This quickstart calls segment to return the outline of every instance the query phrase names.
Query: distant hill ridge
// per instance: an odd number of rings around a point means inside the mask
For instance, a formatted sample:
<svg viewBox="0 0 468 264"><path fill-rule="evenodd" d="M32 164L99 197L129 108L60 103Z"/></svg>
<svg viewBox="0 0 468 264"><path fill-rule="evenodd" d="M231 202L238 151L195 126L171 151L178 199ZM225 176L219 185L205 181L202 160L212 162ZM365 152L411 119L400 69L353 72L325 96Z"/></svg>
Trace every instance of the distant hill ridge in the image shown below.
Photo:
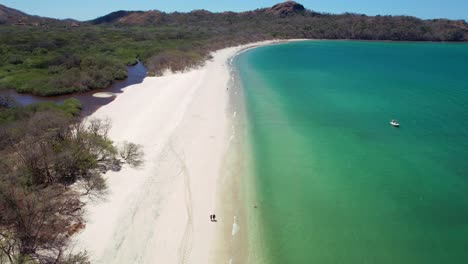
<svg viewBox="0 0 468 264"><path fill-rule="evenodd" d="M294 1L287 1L268 8L260 8L252 11L240 12L229 12L215 13L205 10L196 10L186 13L177 12L167 13L156 10L146 11L117 11L89 21L82 22L83 25L97 25L144 26L184 26L189 23L208 28L218 27L225 31L233 27L237 29L242 26L257 27L258 34L278 34L284 37L319 38L336 39L393 40L420 40L443 41L468 41L468 24L463 20L434 19L424 20L408 16L370 16L348 13L335 15L315 12L307 9L302 5ZM15 9L0 5L0 25L37 26L80 26L77 20L70 19L61 20L30 15ZM289 34L277 33L288 29L289 24Z"/></svg>
<svg viewBox="0 0 468 264"><path fill-rule="evenodd" d="M54 23L60 20L30 15L18 10L11 8L5 6L0 4L0 24L15 25L26 25L37 26L43 24Z"/></svg>
<svg viewBox="0 0 468 264"><path fill-rule="evenodd" d="M113 12L108 14L108 15L103 16L90 21L93 24L114 23L117 22L121 19L132 14L142 14L145 12L141 11L127 11L121 10L119 11Z"/></svg>
<svg viewBox="0 0 468 264"><path fill-rule="evenodd" d="M163 20L169 22L171 17L179 17L185 15L191 17L196 17L200 18L212 16L234 15L245 16L255 14L266 14L276 16L285 16L299 14L304 14L304 12L314 13L314 12L306 10L304 6L294 1L288 1L277 4L270 8L262 8L251 11L239 12L231 12L229 11L220 13L216 13L205 10L196 10L186 13L175 12L171 13L167 13L156 10L146 11L126 11L122 10L110 13L110 14L88 21L92 24L105 24L116 23L134 25L143 25L154 24Z"/></svg>
<svg viewBox="0 0 468 264"><path fill-rule="evenodd" d="M216 13L204 10L196 10L186 13L175 12L167 13L155 10L149 11L117 11L87 22L94 25L145 26L180 26L197 27L212 31L226 32L243 30L262 35L271 35L283 38L310 38L343 39L383 40L436 41L468 41L468 24L463 20L434 19L424 20L409 16L371 16L349 13L335 15L315 12L294 1L287 1L268 8L264 8L243 12L228 12Z"/></svg>

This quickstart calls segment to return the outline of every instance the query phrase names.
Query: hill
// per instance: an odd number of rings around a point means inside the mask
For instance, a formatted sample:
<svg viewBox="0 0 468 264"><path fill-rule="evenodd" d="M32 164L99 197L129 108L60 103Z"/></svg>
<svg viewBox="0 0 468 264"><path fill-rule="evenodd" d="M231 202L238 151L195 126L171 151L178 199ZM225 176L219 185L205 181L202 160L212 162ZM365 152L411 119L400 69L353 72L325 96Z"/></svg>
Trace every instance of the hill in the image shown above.
<svg viewBox="0 0 468 264"><path fill-rule="evenodd" d="M109 14L90 21L91 24L95 24L114 23L119 22L120 19L135 13L140 14L145 13L142 11L127 11L122 10L114 12L113 12Z"/></svg>
<svg viewBox="0 0 468 264"><path fill-rule="evenodd" d="M171 13L165 13L157 10L145 11L117 11L90 21L88 22L95 25L100 24L111 24L134 25L144 26L162 24L175 24L189 21L192 22L199 22L202 20L221 19L232 15L236 15L240 17L247 17L253 15L261 15L266 14L276 16L285 16L299 14L303 14L306 10L303 5L300 4L293 1L288 1L286 2L277 4L270 8L263 8L252 11L236 13L232 12L215 13L205 10L195 10L188 13L181 13L177 12Z"/></svg>
<svg viewBox="0 0 468 264"><path fill-rule="evenodd" d="M288 1L269 8L263 8L251 11L237 13L231 12L215 13L204 10L198 10L187 13L167 13L159 11L119 11L88 22L95 25L142 26L167 26L200 27L205 30L232 31L250 30L258 34L268 34L285 38L292 37L330 39L388 40L425 41L468 41L468 24L463 20L456 21L441 19L424 20L408 16L369 16L358 14L348 13L336 15L316 12L307 9L302 5L293 1Z"/></svg>
<svg viewBox="0 0 468 264"><path fill-rule="evenodd" d="M60 20L48 18L37 16L30 15L15 9L10 8L0 4L0 25L6 25L29 26L37 26L53 24L60 24L61 22Z"/></svg>
<svg viewBox="0 0 468 264"><path fill-rule="evenodd" d="M184 13L176 12L168 13L155 10L149 11L117 11L90 21L78 23L73 20L57 20L27 15L20 11L1 6L0 11L0 45L0 89L7 88L43 95L52 95L83 91L107 86L115 80L125 78L125 65L132 64L139 60L143 61L152 76L160 74L166 69L179 71L202 64L209 56L210 52L225 47L257 41L271 39L307 38L312 39L390 40L395 41L468 41L468 24L463 20L456 21L444 19L423 20L418 18L406 16L370 16L348 13L338 15L315 12L292 0L266 8L262 8L245 12L227 12L217 13L201 10Z"/></svg>
<svg viewBox="0 0 468 264"><path fill-rule="evenodd" d="M3 5L0 5L0 24L13 24L24 23L30 20L32 20L33 17L27 14L15 9L9 8Z"/></svg>
<svg viewBox="0 0 468 264"><path fill-rule="evenodd" d="M38 16L30 15L21 11L11 8L5 6L0 4L0 25L28 26L45 27L60 27L75 26L79 25L79 21L72 19L64 19L62 20L44 17Z"/></svg>

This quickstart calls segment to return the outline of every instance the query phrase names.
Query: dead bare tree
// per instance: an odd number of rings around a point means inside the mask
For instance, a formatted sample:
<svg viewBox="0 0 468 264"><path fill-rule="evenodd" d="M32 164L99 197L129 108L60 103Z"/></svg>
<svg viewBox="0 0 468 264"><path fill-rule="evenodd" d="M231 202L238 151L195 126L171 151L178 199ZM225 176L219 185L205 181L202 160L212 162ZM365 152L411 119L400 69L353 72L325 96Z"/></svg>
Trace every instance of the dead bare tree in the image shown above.
<svg viewBox="0 0 468 264"><path fill-rule="evenodd" d="M63 187L55 185L50 187L33 190L27 190L21 187L8 186L8 188L0 188L0 208L3 213L0 224L1 224L2 251L12 260L16 260L27 257L41 263L50 263L55 262L56 258L63 252L68 244L68 238L72 235L73 227L78 224L82 223L82 203L78 194L72 191L63 192Z"/></svg>
<svg viewBox="0 0 468 264"><path fill-rule="evenodd" d="M128 142L124 142L120 150L119 149L119 154L123 162L124 162L134 167L140 167L143 163L143 156L144 154L141 146L134 143Z"/></svg>
<svg viewBox="0 0 468 264"><path fill-rule="evenodd" d="M81 199L83 195L101 194L106 188L102 173L112 169L119 169L125 164L135 167L142 165L143 153L140 146L126 141L119 150L107 136L110 126L109 120L92 120L88 123L75 123L64 115L56 112L39 112L26 119L12 125L0 127L0 154L2 158L0 162L0 216L0 263L4 260L11 263L26 263L30 261L41 263L87 263L86 254L82 253L75 255L66 253L69 237L84 227L83 218L83 203Z"/></svg>

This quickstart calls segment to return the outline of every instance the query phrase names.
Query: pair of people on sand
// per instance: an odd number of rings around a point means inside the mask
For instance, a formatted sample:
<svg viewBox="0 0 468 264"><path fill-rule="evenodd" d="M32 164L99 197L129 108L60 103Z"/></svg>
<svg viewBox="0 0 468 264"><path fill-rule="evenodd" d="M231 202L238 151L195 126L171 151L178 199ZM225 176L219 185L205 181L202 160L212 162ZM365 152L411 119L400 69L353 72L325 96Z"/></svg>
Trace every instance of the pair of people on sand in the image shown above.
<svg viewBox="0 0 468 264"><path fill-rule="evenodd" d="M216 217L216 216L217 215L214 214L210 215L210 218L211 222L217 222Z"/></svg>

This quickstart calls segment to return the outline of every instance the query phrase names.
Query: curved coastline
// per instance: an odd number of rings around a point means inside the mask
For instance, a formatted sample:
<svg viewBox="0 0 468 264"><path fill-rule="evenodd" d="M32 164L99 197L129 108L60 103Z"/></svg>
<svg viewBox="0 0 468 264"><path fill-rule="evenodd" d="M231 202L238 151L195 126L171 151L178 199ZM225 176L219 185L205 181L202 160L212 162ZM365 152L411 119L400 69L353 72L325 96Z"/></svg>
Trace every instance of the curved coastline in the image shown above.
<svg viewBox="0 0 468 264"><path fill-rule="evenodd" d="M465 132L463 114L466 96L462 81L450 87L438 86L457 76L463 81L464 75L460 70L465 52L458 47L430 44L416 45L394 43L389 57L388 44L371 43L311 42L260 49L236 58L244 87L248 120L247 144L251 150L254 177L248 177L247 191L253 195L247 204L248 231L251 249L248 263L302 263L307 260L322 262L347 260L351 263L359 263L367 257L390 263L397 257L404 262L413 260L435 263L466 259L466 254L460 248L466 238L461 228L446 236L446 227L451 225L453 219L464 219L463 185L459 185L459 168L465 167L459 153L464 153L462 136ZM415 69L395 70L407 60L412 61L431 50L438 65L426 63L411 64ZM408 121L403 131L389 130L387 119L390 114ZM450 129L452 143L441 137L448 130L433 128L428 131L420 125L433 122ZM372 78L356 83L362 69L374 73ZM443 216L434 221L424 218L437 210L451 217ZM442 249L450 254L427 253L423 250L429 246ZM435 73L432 83L417 73L422 71ZM411 152L402 157L398 155L411 141ZM364 56L377 51L383 56L369 60ZM395 95L402 98L400 106L395 103L388 99ZM359 125L346 123L360 115ZM399 241L399 247L390 247L388 242ZM397 170L388 164L389 160L401 167ZM419 76L419 86L409 85ZM435 169L418 170L421 164ZM441 65L446 65L447 71L439 71ZM433 147L431 151L426 150L427 142ZM335 82L329 76L341 76ZM405 240L405 235L411 234L412 240ZM392 251L392 257L381 252ZM407 208L419 208L408 213ZM357 244L348 238L361 240ZM408 232L398 233L403 227ZM454 170L446 169L450 163ZM428 234L437 240L428 239ZM336 53L325 52L334 49Z"/></svg>
<svg viewBox="0 0 468 264"><path fill-rule="evenodd" d="M222 175L230 140L234 136L229 128L233 114L230 110L228 86L231 75L227 61L246 49L285 41L272 40L224 49L213 53L213 59L200 69L158 77L148 77L134 89L127 88L110 103L98 109L90 118L108 118L113 123L109 135L115 142L130 141L142 145L145 152L145 166L137 170L128 168L107 174L108 193L104 199L89 202L86 209L86 227L74 240L74 248L88 251L94 263L152 263L156 260L166 263L219 263L218 259L228 260L232 257L229 248L230 241L220 240L224 229L232 231L234 217L230 215L223 215L228 207L223 202L226 195L223 191L231 182ZM211 213L217 213L218 223L213 223L208 220ZM238 224L236 233L242 233L242 225Z"/></svg>

